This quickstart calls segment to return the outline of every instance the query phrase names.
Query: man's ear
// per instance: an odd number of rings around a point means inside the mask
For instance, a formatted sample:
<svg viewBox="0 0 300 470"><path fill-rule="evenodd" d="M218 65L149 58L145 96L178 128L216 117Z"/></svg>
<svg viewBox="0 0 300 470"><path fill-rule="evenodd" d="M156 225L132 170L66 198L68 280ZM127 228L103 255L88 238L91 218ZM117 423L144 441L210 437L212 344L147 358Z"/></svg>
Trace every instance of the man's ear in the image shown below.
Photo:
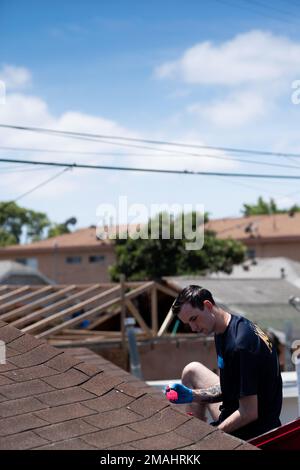
<svg viewBox="0 0 300 470"><path fill-rule="evenodd" d="M212 311L213 307L213 305L209 300L205 300L204 299L203 304L205 308L206 306L207 310Z"/></svg>

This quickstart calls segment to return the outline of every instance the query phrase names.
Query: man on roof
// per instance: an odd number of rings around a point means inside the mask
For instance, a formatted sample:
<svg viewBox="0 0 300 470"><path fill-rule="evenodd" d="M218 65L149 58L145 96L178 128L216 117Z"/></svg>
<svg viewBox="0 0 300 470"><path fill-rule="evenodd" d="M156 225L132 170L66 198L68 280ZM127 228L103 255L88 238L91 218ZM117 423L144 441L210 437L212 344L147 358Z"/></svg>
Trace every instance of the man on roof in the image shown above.
<svg viewBox="0 0 300 470"><path fill-rule="evenodd" d="M211 292L197 285L190 285L181 292L172 305L172 311L184 324L188 324L193 331L207 335L214 333L218 365L220 377L199 362L192 362L183 369L182 376L182 383L173 384L164 391L173 404L187 404L187 411L194 416L204 421L207 408L213 420L210 424L225 432L245 440L255 437L281 425L279 417L282 405L282 382L278 357L276 351L268 337L260 328L244 317L230 313L215 302Z"/></svg>

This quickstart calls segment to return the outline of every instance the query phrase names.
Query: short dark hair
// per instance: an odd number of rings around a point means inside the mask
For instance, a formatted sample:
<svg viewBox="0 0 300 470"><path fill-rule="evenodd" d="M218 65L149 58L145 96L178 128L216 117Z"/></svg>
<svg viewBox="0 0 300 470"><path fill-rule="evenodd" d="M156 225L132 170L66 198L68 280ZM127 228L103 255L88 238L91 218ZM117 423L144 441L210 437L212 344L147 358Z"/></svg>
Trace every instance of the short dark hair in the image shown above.
<svg viewBox="0 0 300 470"><path fill-rule="evenodd" d="M215 302L212 295L210 291L200 286L196 285L190 285L185 287L178 296L173 303L172 307L172 313L177 316L180 312L181 308L183 304L188 303L192 305L192 307L196 307L203 311L204 305L204 301L209 300L215 306Z"/></svg>

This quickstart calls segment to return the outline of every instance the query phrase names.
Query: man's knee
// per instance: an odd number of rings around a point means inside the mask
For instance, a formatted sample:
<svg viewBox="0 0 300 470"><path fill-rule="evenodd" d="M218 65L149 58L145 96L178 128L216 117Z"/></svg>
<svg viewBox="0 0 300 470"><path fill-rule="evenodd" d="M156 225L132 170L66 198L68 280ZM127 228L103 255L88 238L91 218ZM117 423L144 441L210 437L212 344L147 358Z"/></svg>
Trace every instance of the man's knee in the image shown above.
<svg viewBox="0 0 300 470"><path fill-rule="evenodd" d="M202 363L194 361L186 365L182 373L182 383L187 386L191 388L207 388L214 385L219 382L218 376L211 371L205 366Z"/></svg>
<svg viewBox="0 0 300 470"><path fill-rule="evenodd" d="M182 375L182 382L183 384L192 388L196 388L201 381L203 368L204 366L200 363L195 361L186 365L183 370Z"/></svg>

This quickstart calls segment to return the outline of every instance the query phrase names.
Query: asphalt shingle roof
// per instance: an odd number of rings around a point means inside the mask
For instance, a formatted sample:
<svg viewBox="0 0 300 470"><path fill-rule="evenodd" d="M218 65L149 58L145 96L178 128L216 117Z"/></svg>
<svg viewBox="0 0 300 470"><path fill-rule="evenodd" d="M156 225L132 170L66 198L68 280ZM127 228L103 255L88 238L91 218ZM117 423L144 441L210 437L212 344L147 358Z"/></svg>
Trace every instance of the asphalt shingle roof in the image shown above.
<svg viewBox="0 0 300 470"><path fill-rule="evenodd" d="M24 333L0 320L0 339L6 343L7 364L0 364L0 449L200 449L256 449L242 441L219 431L207 424L185 414L146 384L99 356L83 348L66 351L52 347L45 342Z"/></svg>

